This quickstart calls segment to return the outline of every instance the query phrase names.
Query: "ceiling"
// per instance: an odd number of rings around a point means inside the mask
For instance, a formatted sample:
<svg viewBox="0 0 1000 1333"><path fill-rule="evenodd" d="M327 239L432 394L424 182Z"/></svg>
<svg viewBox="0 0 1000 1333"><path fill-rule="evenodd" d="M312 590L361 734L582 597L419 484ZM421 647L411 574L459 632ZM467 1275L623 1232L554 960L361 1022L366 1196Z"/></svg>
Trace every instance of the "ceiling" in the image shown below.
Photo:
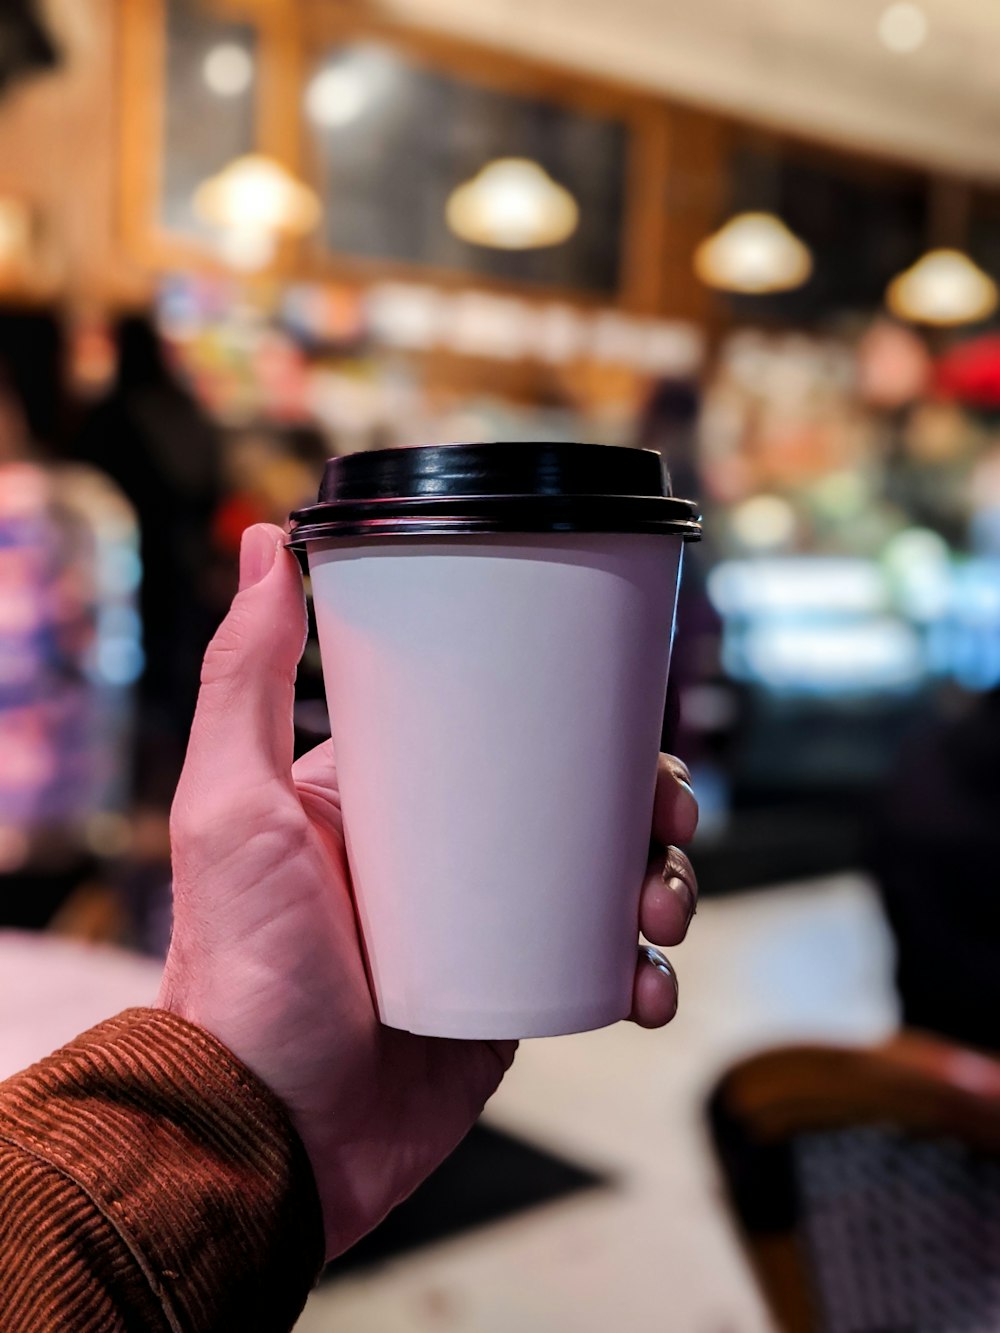
<svg viewBox="0 0 1000 1333"><path fill-rule="evenodd" d="M876 30L885 0L383 0L382 8L402 18L725 109L771 124L806 131L836 142L882 150L918 163L1000 180L1000 0L918 0L930 24L926 42L910 55L893 54L881 44Z"/></svg>

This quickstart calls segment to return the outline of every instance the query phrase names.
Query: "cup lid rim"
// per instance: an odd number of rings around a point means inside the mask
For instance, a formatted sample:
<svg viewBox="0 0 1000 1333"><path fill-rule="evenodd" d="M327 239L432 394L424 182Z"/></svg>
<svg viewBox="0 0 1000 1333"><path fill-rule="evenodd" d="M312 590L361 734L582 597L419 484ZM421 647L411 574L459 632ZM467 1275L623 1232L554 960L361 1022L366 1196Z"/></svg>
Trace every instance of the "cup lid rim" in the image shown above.
<svg viewBox="0 0 1000 1333"><path fill-rule="evenodd" d="M456 535L489 532L654 532L695 540L702 534L696 502L673 496L661 455L654 450L591 443L522 441L439 444L359 452L328 460L317 502L292 513L290 545L300 548L311 541L344 537L441 534Z"/></svg>

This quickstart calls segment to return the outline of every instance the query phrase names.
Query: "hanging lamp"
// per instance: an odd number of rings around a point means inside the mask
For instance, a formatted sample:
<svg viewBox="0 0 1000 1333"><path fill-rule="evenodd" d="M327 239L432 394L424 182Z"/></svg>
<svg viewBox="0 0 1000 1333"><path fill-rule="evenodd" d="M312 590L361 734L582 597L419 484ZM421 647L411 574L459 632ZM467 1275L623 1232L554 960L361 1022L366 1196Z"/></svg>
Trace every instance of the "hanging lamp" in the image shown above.
<svg viewBox="0 0 1000 1333"><path fill-rule="evenodd" d="M977 322L986 319L996 310L998 303L998 289L993 279L962 251L950 248L939 248L927 252L912 266L894 278L887 288L886 301L892 313L907 321L945 327Z"/></svg>
<svg viewBox="0 0 1000 1333"><path fill-rule="evenodd" d="M259 154L252 154L235 159L215 176L202 183L194 193L193 205L196 215L218 231L221 254L235 267L251 269L264 267L272 259L279 237L305 235L319 223L322 208L318 196L275 159Z"/></svg>
<svg viewBox="0 0 1000 1333"><path fill-rule="evenodd" d="M951 327L985 320L997 309L1000 294L994 280L959 247L968 230L968 189L957 182L938 180L931 185L928 228L933 246L909 268L896 276L886 288L886 302L891 312L906 321L940 327Z"/></svg>
<svg viewBox="0 0 1000 1333"><path fill-rule="evenodd" d="M474 244L500 249L519 250L547 247L562 243L574 233L579 223L579 208L572 194L552 178L539 163L527 158L507 157L488 162L476 175L453 191L446 204L446 221L451 231L461 239Z"/></svg>
<svg viewBox="0 0 1000 1333"><path fill-rule="evenodd" d="M807 281L813 269L812 255L805 243L793 233L777 215L763 211L750 211L734 215L716 232L701 242L695 253L694 266L697 276L708 286L725 291L750 294L763 294L796 289Z"/></svg>

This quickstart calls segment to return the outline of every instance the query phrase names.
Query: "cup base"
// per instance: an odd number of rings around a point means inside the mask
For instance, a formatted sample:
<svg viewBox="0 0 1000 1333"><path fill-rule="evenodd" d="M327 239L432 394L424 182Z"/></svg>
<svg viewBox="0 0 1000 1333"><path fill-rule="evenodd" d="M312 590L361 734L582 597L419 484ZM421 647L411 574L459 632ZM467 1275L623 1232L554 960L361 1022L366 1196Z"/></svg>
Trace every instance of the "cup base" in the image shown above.
<svg viewBox="0 0 1000 1333"><path fill-rule="evenodd" d="M423 1036L472 1040L515 1040L566 1035L593 1030L611 1025L628 1017L628 1006L623 1006L620 996L613 1001L591 1006L578 1006L548 1010L493 1011L486 1013L424 1009L407 1012L406 1007L386 1003L380 1006L380 1019L383 1025Z"/></svg>

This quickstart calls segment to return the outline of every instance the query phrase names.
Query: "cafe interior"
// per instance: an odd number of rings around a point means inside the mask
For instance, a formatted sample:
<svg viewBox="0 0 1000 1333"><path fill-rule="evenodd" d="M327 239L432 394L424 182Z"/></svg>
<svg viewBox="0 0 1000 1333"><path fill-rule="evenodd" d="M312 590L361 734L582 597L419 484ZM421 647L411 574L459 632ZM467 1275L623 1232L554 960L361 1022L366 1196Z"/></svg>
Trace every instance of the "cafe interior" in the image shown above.
<svg viewBox="0 0 1000 1333"><path fill-rule="evenodd" d="M662 1328L673 1333L980 1333L1000 1327L1000 439L1000 11L988 0L120 0L6 0L0 12L0 1078L13 1073L101 1018L153 999L171 928L168 816L197 692L200 656L235 592L241 533L313 501L325 460L357 451L449 441L574 441L658 450L678 495L698 500L705 540L687 550L663 740L690 767L702 817L691 851L702 895L689 940L676 953L681 1012L662 1033L626 1026L523 1044L513 1070L457 1152L369 1237L327 1268L297 1327L304 1333L585 1333ZM330 734L315 635L301 663L294 720L299 753Z"/></svg>

